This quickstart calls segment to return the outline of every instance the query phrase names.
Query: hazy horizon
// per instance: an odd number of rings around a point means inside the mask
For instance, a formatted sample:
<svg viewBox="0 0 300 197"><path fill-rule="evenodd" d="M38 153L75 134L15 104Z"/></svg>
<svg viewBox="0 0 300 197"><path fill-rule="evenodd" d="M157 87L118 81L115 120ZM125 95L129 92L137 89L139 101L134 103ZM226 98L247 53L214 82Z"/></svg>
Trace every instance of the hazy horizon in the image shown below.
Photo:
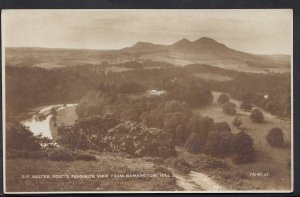
<svg viewBox="0 0 300 197"><path fill-rule="evenodd" d="M149 42L155 44L169 45L185 38L191 41L194 41L202 37L208 37L226 45L228 47L240 51L256 54L279 54L292 55L292 10L4 10L2 20L3 39L5 43L5 47L26 47L70 49L111 50L115 50L131 46L138 42Z"/></svg>

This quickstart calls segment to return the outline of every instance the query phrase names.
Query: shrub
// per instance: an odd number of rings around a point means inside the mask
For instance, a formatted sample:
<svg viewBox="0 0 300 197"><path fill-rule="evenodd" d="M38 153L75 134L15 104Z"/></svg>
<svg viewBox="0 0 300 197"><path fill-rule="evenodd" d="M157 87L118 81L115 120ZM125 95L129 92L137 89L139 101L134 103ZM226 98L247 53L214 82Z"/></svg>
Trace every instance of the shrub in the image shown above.
<svg viewBox="0 0 300 197"><path fill-rule="evenodd" d="M223 112L226 114L231 115L235 115L236 114L236 110L235 109L236 105L234 103L228 102L224 104L223 107Z"/></svg>
<svg viewBox="0 0 300 197"><path fill-rule="evenodd" d="M226 163L224 163L224 161L218 158L207 156L201 156L200 158L192 162L192 166L198 169L205 170L214 169L212 170L219 169L228 169L228 167Z"/></svg>
<svg viewBox="0 0 300 197"><path fill-rule="evenodd" d="M263 113L258 109L254 109L251 113L250 118L253 122L258 123L263 123L264 119Z"/></svg>
<svg viewBox="0 0 300 197"><path fill-rule="evenodd" d="M233 120L233 125L237 127L241 126L242 124L242 120L237 117Z"/></svg>
<svg viewBox="0 0 300 197"><path fill-rule="evenodd" d="M164 167L160 166L155 166L154 171L155 173L159 173L171 175L172 176L173 175L172 171Z"/></svg>
<svg viewBox="0 0 300 197"><path fill-rule="evenodd" d="M200 143L201 139L199 133L197 133L193 132L193 134L192 132L186 142L185 147L188 152L193 153L197 153L201 152L202 148L203 148L203 144Z"/></svg>
<svg viewBox="0 0 300 197"><path fill-rule="evenodd" d="M165 161L161 158L159 157L143 157L143 159L147 162L151 162L155 164L161 164Z"/></svg>
<svg viewBox="0 0 300 197"><path fill-rule="evenodd" d="M137 157L150 156L154 156L166 158L170 156L176 155L174 139L172 134L160 129L156 128L149 128L142 124L134 122L126 121L109 130L102 140L104 145L104 149L113 152L121 152L136 156Z"/></svg>
<svg viewBox="0 0 300 197"><path fill-rule="evenodd" d="M284 143L284 138L282 130L279 128L272 128L269 132L266 137L267 142L272 146L275 147L282 147Z"/></svg>
<svg viewBox="0 0 300 197"><path fill-rule="evenodd" d="M218 103L223 104L229 102L229 100L230 100L228 95L223 93L223 94L220 95L217 100Z"/></svg>
<svg viewBox="0 0 300 197"><path fill-rule="evenodd" d="M104 137L107 133L107 131L117 125L118 119L112 115L106 115L102 116L92 116L88 118L81 119L71 126L63 126L58 128L58 135L61 137L57 140L59 144L71 149L83 149L81 150L94 149L101 150L106 144L102 142Z"/></svg>
<svg viewBox="0 0 300 197"><path fill-rule="evenodd" d="M166 165L171 167L177 170L186 174L188 174L190 172L191 168L190 164L184 160L184 159L180 157L175 157L177 158L168 158L165 162Z"/></svg>
<svg viewBox="0 0 300 197"><path fill-rule="evenodd" d="M180 123L182 118L180 113L174 113L166 115L164 122L163 128L166 130L173 131L175 131L177 127Z"/></svg>
<svg viewBox="0 0 300 197"><path fill-rule="evenodd" d="M74 161L74 158L72 152L71 152L67 150L62 149L59 149L49 152L48 157L50 160L57 161Z"/></svg>

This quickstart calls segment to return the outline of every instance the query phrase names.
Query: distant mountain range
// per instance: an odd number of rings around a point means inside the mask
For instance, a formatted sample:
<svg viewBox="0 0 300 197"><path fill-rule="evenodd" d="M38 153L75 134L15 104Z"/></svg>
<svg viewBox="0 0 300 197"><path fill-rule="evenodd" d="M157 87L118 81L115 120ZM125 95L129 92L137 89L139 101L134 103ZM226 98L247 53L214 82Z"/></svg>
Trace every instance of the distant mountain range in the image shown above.
<svg viewBox="0 0 300 197"><path fill-rule="evenodd" d="M192 63L198 63L207 64L211 65L230 69L250 71L259 68L264 69L277 68L279 69L290 68L291 61L289 55L257 55L243 52L232 49L223 44L218 42L213 39L205 37L204 37L192 42L186 39L183 39L173 44L169 45L165 45L155 44L144 42L139 42L132 46L120 50L120 52L131 54L135 54L139 58L145 59L147 58L155 60L166 61L168 62L182 65Z"/></svg>
<svg viewBox="0 0 300 197"><path fill-rule="evenodd" d="M190 41L186 39L183 39L171 45L164 45L145 42L139 42L132 46L117 50L96 50L74 49L58 49L36 48L6 48L6 63L11 65L26 66L32 66L37 63L49 63L49 62L67 66L74 65L74 62L82 62L96 64L105 61L112 63L117 63L129 61L158 61L170 63L180 66L191 64L205 64L235 70L249 72L290 72L291 60L290 55L260 55L247 53L235 50L230 48L225 45L207 37L203 37L195 41Z"/></svg>

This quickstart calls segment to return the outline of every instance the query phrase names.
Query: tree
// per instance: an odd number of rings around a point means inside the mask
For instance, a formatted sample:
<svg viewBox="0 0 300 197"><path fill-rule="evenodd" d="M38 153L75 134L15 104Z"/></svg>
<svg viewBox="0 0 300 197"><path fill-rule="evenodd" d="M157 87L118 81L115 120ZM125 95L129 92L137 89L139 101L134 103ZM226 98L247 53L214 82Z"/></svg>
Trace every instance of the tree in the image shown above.
<svg viewBox="0 0 300 197"><path fill-rule="evenodd" d="M245 110L249 110L249 112L252 108L252 104L248 99L244 99L241 104L240 108Z"/></svg>
<svg viewBox="0 0 300 197"><path fill-rule="evenodd" d="M131 120L132 121L138 121L139 119L137 111L133 108L126 108L122 109L122 110L120 114L120 119L123 121Z"/></svg>
<svg viewBox="0 0 300 197"><path fill-rule="evenodd" d="M249 163L254 162L255 158L255 151L253 147L253 140L249 135L242 131L240 133L234 134L231 140L230 145L231 151L233 155L232 158L233 163L238 164Z"/></svg>
<svg viewBox="0 0 300 197"><path fill-rule="evenodd" d="M258 109L254 109L251 113L250 118L253 122L258 123L263 123L264 119L263 113Z"/></svg>
<svg viewBox="0 0 300 197"><path fill-rule="evenodd" d="M241 126L242 124L242 120L237 117L235 117L235 119L233 121L233 125L237 127Z"/></svg>
<svg viewBox="0 0 300 197"><path fill-rule="evenodd" d="M184 111L184 110L186 107L182 102L174 100L170 100L168 101L167 101L164 103L163 110L165 113L171 113Z"/></svg>
<svg viewBox="0 0 300 197"><path fill-rule="evenodd" d="M205 152L214 156L222 156L222 157L227 155L230 154L231 149L230 148L230 144L232 136L231 132L227 130L214 130L210 132L209 133L207 137L204 150L205 150Z"/></svg>
<svg viewBox="0 0 300 197"><path fill-rule="evenodd" d="M208 117L200 117L199 122L199 128L197 132L199 135L199 143L203 145L204 147L204 143L205 144L208 133L212 131L214 126L214 120L212 118ZM201 149L203 148L202 146Z"/></svg>
<svg viewBox="0 0 300 197"><path fill-rule="evenodd" d="M17 123L10 123L7 125L6 132L6 146L7 150L23 150L36 151L41 149L41 146L39 142L39 139L35 136L33 134L29 129L29 128Z"/></svg>
<svg viewBox="0 0 300 197"><path fill-rule="evenodd" d="M187 138L186 146L190 151L195 153L201 151L204 146L208 133L212 130L214 125L214 121L212 118L208 117L200 117L196 115L191 117L187 126L188 135L190 133L188 140Z"/></svg>
<svg viewBox="0 0 300 197"><path fill-rule="evenodd" d="M270 100L265 104L264 108L265 106L265 109L273 114L277 114L276 113L278 114L278 112L283 111L282 107L283 107L280 102L277 101L279 100L271 101Z"/></svg>
<svg viewBox="0 0 300 197"><path fill-rule="evenodd" d="M199 129L199 116L192 116L189 120L189 122L187 126L187 129L189 133L194 133L192 132L197 133L198 133Z"/></svg>
<svg viewBox="0 0 300 197"><path fill-rule="evenodd" d="M213 98L211 91L204 86L200 83L199 83L198 79L191 78L187 78L182 81L178 82L171 88L170 89L168 93L168 98L170 99L174 99L180 101L186 102L187 103L191 106L193 107L198 106L204 106L212 102Z"/></svg>
<svg viewBox="0 0 300 197"><path fill-rule="evenodd" d="M181 118L180 113L171 113L173 114L168 114L170 115L166 116L164 123L164 129L166 129L166 130L174 132L179 124L180 124L181 120Z"/></svg>
<svg viewBox="0 0 300 197"><path fill-rule="evenodd" d="M176 129L176 144L183 145L185 143L188 136L187 134L188 134L184 128L183 125L182 126L181 124L177 126Z"/></svg>
<svg viewBox="0 0 300 197"><path fill-rule="evenodd" d="M75 149L97 149L101 150L107 144L104 142L104 138L108 131L110 129L114 127L118 124L119 120L113 115L108 114L103 116L92 116L88 118L81 119L71 126L63 126L58 128L58 133L59 137L58 141L59 145L64 146L68 148Z"/></svg>
<svg viewBox="0 0 300 197"><path fill-rule="evenodd" d="M50 113L51 115L56 116L57 114L57 112L54 107L52 109L51 107Z"/></svg>
<svg viewBox="0 0 300 197"><path fill-rule="evenodd" d="M217 100L218 103L223 104L229 102L230 99L228 95L223 93L223 94L220 95Z"/></svg>
<svg viewBox="0 0 300 197"><path fill-rule="evenodd" d="M137 93L141 93L145 91L145 89L141 84L134 82L130 81L126 81L124 82L120 82L122 83L118 84L117 89L119 93L130 94Z"/></svg>
<svg viewBox="0 0 300 197"><path fill-rule="evenodd" d="M199 122L199 130L203 132L207 133L213 129L214 124L214 120L211 118L207 116L208 117L200 117Z"/></svg>
<svg viewBox="0 0 300 197"><path fill-rule="evenodd" d="M213 130L217 131L221 131L226 130L227 131L231 131L231 129L228 123L226 122L218 122L214 124L213 129Z"/></svg>
<svg viewBox="0 0 300 197"><path fill-rule="evenodd" d="M223 107L223 112L226 114L231 115L235 115L236 113L235 107L236 107L234 103L228 102L224 104Z"/></svg>
<svg viewBox="0 0 300 197"><path fill-rule="evenodd" d="M186 142L185 147L188 152L193 153L197 153L201 152L202 148L203 148L203 144L200 144L200 140L201 140L199 133L198 133L192 132L194 133L191 133Z"/></svg>
<svg viewBox="0 0 300 197"><path fill-rule="evenodd" d="M233 134L229 131L225 131L227 130L223 131L219 134L220 136L220 138L218 146L218 155L222 157L223 157L227 156L231 154L231 150L230 146Z"/></svg>
<svg viewBox="0 0 300 197"><path fill-rule="evenodd" d="M135 122L127 121L116 126L108 131L102 139L105 140L105 150L113 152L124 152L133 156L137 156L138 157L142 156L161 157L165 158L176 155L174 140L171 134L160 129L154 128L148 128L141 124Z"/></svg>
<svg viewBox="0 0 300 197"><path fill-rule="evenodd" d="M272 128L269 132L266 137L267 142L272 146L275 147L282 147L284 143L284 138L282 130L280 128L274 127L276 128Z"/></svg>

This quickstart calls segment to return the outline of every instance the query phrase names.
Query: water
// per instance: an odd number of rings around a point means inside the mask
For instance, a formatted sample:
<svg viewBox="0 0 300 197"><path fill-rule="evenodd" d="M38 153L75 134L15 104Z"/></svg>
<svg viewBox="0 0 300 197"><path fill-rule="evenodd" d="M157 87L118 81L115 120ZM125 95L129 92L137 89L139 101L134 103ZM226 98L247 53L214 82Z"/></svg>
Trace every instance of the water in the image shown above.
<svg viewBox="0 0 300 197"><path fill-rule="evenodd" d="M66 104L66 106L63 106L63 104L60 104L56 105L52 105L46 106L40 109L37 114L34 115L30 118L21 122L24 126L29 127L29 129L34 133L32 134L37 135L41 134L43 137L47 137L51 139L53 138L51 133L50 126L50 122L52 115L50 114L50 110L53 108L55 108L57 112L58 111L62 110L62 109L78 105L76 104ZM37 116L41 114L43 115L47 118L41 120L41 119Z"/></svg>
<svg viewBox="0 0 300 197"><path fill-rule="evenodd" d="M41 120L41 121L37 119L36 115L33 116L33 117L29 119L22 122L21 122L24 126L29 127L29 129L35 134L33 135L38 135L40 134L45 137L52 139L52 137L50 129L50 120L52 116L52 115L47 116L45 120Z"/></svg>

